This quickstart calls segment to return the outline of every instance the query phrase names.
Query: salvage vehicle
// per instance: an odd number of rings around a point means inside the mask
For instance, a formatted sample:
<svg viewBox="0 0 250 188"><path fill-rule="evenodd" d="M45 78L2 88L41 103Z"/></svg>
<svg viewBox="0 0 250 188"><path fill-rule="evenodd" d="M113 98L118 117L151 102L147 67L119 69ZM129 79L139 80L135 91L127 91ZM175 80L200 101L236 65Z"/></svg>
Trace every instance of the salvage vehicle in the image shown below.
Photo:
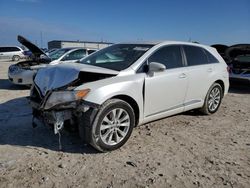
<svg viewBox="0 0 250 188"><path fill-rule="evenodd" d="M194 109L198 109L205 114L212 114L217 111L221 103L223 96L228 93L229 84L228 71L227 66L223 59L214 48L207 46L193 43L165 41L165 42L131 43L116 44L101 50L81 60L80 63L62 64L52 66L39 70L34 79L34 84L31 90L30 97L30 101L33 111L33 125L36 126L41 122L54 128L54 132L59 135L65 124L72 126L76 126L83 141L90 144L99 151L104 152L114 150L120 147L127 142L135 126L147 123L162 118Z"/></svg>
<svg viewBox="0 0 250 188"><path fill-rule="evenodd" d="M32 53L30 60L20 62L16 64L11 65L8 70L8 76L10 81L15 84L22 85L31 85L33 82L33 78L38 69L43 68L49 65L53 65L61 63L66 63L75 62L80 59L88 55L94 51L96 50L91 50L83 48L65 48L59 49L53 52L52 52L48 55L35 45L23 37L22 36L18 36L18 41L23 45L27 47Z"/></svg>
<svg viewBox="0 0 250 188"><path fill-rule="evenodd" d="M228 63L228 64L230 68L230 72L229 76L230 80L234 81L236 80L247 81L249 84L250 78L250 44L237 44L239 45L234 45L228 48L226 52L226 53L230 60Z"/></svg>

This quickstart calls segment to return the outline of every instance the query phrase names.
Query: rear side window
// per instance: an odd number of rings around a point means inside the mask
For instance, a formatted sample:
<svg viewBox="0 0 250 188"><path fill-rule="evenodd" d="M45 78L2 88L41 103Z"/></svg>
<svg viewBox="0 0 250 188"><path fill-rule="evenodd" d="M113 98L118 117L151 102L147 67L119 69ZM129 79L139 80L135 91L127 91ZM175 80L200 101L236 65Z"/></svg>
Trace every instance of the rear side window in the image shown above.
<svg viewBox="0 0 250 188"><path fill-rule="evenodd" d="M76 50L72 52L67 55L66 56L63 60L63 61L70 60L77 60L83 58L85 55L86 57L86 50L85 50L79 49L81 50Z"/></svg>
<svg viewBox="0 0 250 188"><path fill-rule="evenodd" d="M20 49L16 47L1 47L0 50L0 52L11 52L20 51Z"/></svg>
<svg viewBox="0 0 250 188"><path fill-rule="evenodd" d="M97 50L88 50L88 55L89 55L95 52Z"/></svg>
<svg viewBox="0 0 250 188"><path fill-rule="evenodd" d="M181 51L180 46L175 45L173 46L168 46L161 48L154 53L154 54L149 57L148 62L154 62L161 63L165 65L167 69L182 67L183 66L182 59Z"/></svg>
<svg viewBox="0 0 250 188"><path fill-rule="evenodd" d="M14 52L17 51L21 51L19 48L15 47L10 47L10 51Z"/></svg>
<svg viewBox="0 0 250 188"><path fill-rule="evenodd" d="M211 63L219 63L219 60L218 62L217 58L214 57L211 53L204 49L203 49L208 59L208 62Z"/></svg>
<svg viewBox="0 0 250 188"><path fill-rule="evenodd" d="M204 64L208 64L210 63L208 58L207 55L203 49L203 48L198 47L194 46L183 46L186 55L187 61L188 66L200 65Z"/></svg>

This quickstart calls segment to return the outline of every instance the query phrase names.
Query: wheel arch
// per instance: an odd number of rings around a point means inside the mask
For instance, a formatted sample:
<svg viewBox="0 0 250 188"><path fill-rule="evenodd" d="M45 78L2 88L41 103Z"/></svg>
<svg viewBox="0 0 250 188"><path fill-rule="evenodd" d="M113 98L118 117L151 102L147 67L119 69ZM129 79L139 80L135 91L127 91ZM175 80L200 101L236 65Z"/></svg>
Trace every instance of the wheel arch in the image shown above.
<svg viewBox="0 0 250 188"><path fill-rule="evenodd" d="M217 80L213 83L218 83L222 88L223 94L224 96L225 90L225 85L223 81L221 80Z"/></svg>
<svg viewBox="0 0 250 188"><path fill-rule="evenodd" d="M117 95L115 96L114 96L110 99L118 99L122 100L126 102L133 108L135 115L135 126L137 126L139 122L140 114L139 106L136 101L136 100L131 97L127 95Z"/></svg>

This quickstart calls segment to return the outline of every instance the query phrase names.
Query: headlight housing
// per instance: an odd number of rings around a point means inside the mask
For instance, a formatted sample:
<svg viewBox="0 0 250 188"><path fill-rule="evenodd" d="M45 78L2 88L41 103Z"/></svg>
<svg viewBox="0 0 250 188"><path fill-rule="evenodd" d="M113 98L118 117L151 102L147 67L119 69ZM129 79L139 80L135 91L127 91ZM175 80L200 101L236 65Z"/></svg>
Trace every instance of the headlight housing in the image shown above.
<svg viewBox="0 0 250 188"><path fill-rule="evenodd" d="M15 65L11 65L9 68L9 72L12 73L16 74L17 73L21 72L22 70L19 66Z"/></svg>
<svg viewBox="0 0 250 188"><path fill-rule="evenodd" d="M51 94L48 99L45 105L44 109L49 109L59 104L64 104L80 100L86 97L87 95L90 91L90 89L83 89L85 90L69 91L56 91Z"/></svg>

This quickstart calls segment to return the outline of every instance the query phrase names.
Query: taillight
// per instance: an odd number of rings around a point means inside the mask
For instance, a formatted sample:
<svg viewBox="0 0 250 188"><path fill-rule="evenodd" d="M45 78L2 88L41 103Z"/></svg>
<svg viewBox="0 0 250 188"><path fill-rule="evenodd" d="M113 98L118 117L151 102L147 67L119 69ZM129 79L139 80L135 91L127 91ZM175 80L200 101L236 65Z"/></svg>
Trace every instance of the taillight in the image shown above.
<svg viewBox="0 0 250 188"><path fill-rule="evenodd" d="M232 72L232 68L229 66L227 66L227 72L230 73Z"/></svg>

